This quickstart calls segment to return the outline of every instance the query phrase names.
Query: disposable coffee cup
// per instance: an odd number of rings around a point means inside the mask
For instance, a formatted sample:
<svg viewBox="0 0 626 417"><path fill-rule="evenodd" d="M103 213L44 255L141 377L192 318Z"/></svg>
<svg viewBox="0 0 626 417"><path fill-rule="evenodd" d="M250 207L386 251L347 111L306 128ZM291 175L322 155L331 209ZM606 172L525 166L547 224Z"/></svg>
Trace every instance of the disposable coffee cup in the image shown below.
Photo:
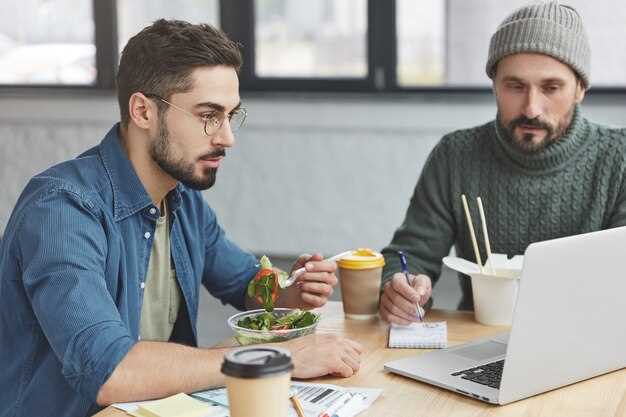
<svg viewBox="0 0 626 417"><path fill-rule="evenodd" d="M245 347L232 350L225 355L221 370L225 377L230 413L230 417L287 417L289 404L289 394L291 375L293 365L290 354L287 350L274 347Z"/></svg>
<svg viewBox="0 0 626 417"><path fill-rule="evenodd" d="M342 297L344 314L347 319L368 320L376 318L378 313L382 268L385 263L383 256L379 253L367 248L360 248L353 251L350 255L343 257L337 262L339 270Z"/></svg>

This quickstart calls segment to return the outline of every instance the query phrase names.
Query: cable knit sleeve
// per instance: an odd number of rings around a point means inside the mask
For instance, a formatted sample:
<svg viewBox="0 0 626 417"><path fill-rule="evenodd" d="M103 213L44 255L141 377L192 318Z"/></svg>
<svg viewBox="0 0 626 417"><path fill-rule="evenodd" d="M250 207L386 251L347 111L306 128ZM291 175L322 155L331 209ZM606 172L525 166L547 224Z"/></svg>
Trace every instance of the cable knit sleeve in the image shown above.
<svg viewBox="0 0 626 417"><path fill-rule="evenodd" d="M434 284L439 277L441 270L441 259L448 254L453 243L455 234L455 223L449 199L450 182L449 155L445 136L429 155L413 193L403 222L395 232L391 242L382 252L385 257L386 265L383 272L383 283L390 279L393 274L401 270L400 263L396 251L401 250L406 253L410 273L420 273L428 275Z"/></svg>

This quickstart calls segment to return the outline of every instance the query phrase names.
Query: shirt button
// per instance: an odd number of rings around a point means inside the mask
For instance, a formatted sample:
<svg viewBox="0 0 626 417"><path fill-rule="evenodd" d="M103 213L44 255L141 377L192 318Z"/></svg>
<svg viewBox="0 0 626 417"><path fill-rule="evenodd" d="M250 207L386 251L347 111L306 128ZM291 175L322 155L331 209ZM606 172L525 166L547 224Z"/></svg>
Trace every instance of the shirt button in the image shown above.
<svg viewBox="0 0 626 417"><path fill-rule="evenodd" d="M151 233L150 232L146 232L144 235L145 239L149 239L151 237Z"/></svg>
<svg viewBox="0 0 626 417"><path fill-rule="evenodd" d="M149 213L153 215L156 213L156 210L153 206L151 209L150 207Z"/></svg>
<svg viewBox="0 0 626 417"><path fill-rule="evenodd" d="M145 287L145 282L141 282L140 285L141 289L144 289Z"/></svg>

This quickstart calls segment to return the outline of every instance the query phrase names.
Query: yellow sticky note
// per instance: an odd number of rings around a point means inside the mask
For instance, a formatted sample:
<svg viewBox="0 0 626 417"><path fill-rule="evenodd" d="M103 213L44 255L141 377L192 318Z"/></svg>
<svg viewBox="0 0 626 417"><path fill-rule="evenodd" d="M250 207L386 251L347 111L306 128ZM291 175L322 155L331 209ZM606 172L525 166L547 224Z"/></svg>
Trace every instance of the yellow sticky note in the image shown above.
<svg viewBox="0 0 626 417"><path fill-rule="evenodd" d="M180 393L173 396L139 405L139 409L129 414L137 417L202 417L210 413L210 406L191 397L183 393Z"/></svg>

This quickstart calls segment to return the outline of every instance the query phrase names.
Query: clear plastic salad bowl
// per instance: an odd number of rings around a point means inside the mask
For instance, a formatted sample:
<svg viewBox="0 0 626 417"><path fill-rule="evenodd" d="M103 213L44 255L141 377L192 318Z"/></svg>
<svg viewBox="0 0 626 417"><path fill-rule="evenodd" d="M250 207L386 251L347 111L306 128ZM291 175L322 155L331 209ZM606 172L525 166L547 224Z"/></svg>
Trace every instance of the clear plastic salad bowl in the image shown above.
<svg viewBox="0 0 626 417"><path fill-rule="evenodd" d="M256 330L238 326L238 321L248 317L255 317L265 312L264 308L242 312L232 316L227 320L229 327L235 332L235 338L240 345L246 345L264 343L280 342L292 339L313 333L319 321L319 314L311 312L315 316L315 321L311 324L305 327L290 329L268 330ZM297 310L296 309L284 308L275 308L272 313L277 317L282 317Z"/></svg>

